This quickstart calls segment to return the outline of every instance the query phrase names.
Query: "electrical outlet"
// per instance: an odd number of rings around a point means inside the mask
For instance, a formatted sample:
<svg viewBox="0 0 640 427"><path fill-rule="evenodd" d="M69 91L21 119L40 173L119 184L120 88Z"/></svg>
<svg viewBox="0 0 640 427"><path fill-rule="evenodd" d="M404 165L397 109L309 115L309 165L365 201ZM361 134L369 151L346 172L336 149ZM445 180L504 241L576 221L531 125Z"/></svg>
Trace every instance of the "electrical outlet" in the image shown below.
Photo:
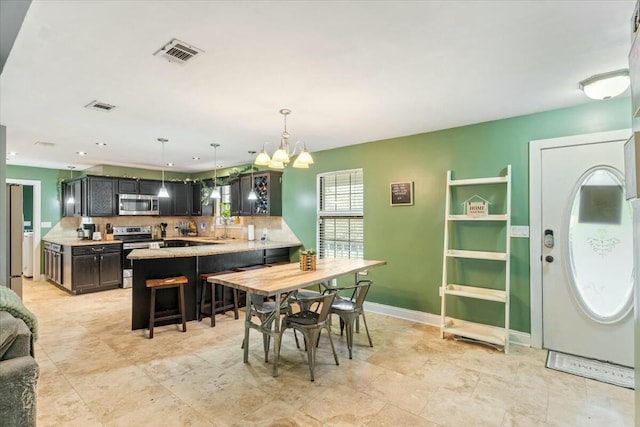
<svg viewBox="0 0 640 427"><path fill-rule="evenodd" d="M511 237L515 237L528 238L529 236L529 226L511 226Z"/></svg>

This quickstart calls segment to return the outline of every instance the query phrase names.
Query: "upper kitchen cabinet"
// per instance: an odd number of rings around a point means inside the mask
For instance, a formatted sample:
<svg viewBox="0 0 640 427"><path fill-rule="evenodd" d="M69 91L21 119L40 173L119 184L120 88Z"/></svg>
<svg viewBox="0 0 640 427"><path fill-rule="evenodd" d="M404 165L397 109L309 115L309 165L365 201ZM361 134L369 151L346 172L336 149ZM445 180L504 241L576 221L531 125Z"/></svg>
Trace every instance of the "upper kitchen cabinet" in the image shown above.
<svg viewBox="0 0 640 427"><path fill-rule="evenodd" d="M89 177L76 178L62 183L62 192L64 208L64 216L113 216L117 214L116 196L118 183L117 179L105 177L87 176Z"/></svg>
<svg viewBox="0 0 640 427"><path fill-rule="evenodd" d="M138 193L142 195L157 195L161 187L161 182L153 180L138 180Z"/></svg>
<svg viewBox="0 0 640 427"><path fill-rule="evenodd" d="M161 216L182 216L201 215L202 211L201 204L201 184L195 183L173 182L164 182L170 197L160 199L159 207Z"/></svg>
<svg viewBox="0 0 640 427"><path fill-rule="evenodd" d="M231 191L231 215L249 216L253 215L268 216L282 216L282 173L275 171L265 171L253 174L253 183L251 182L251 174L241 175L239 181L232 184ZM248 200L249 193L252 189L256 192L257 200Z"/></svg>
<svg viewBox="0 0 640 427"><path fill-rule="evenodd" d="M118 181L118 194L130 194L153 195L157 195L159 191L161 186L161 182L156 180L141 180L124 178L120 178Z"/></svg>
<svg viewBox="0 0 640 427"><path fill-rule="evenodd" d="M78 178L67 181L62 184L62 191L63 215L67 217L79 216L83 216L83 188L86 184L85 180L81 178Z"/></svg>
<svg viewBox="0 0 640 427"><path fill-rule="evenodd" d="M139 184L137 180L133 179L118 179L118 189L117 194L139 194Z"/></svg>
<svg viewBox="0 0 640 427"><path fill-rule="evenodd" d="M117 214L116 191L118 181L114 178L100 177L87 177L87 216L91 217L100 216L113 216Z"/></svg>

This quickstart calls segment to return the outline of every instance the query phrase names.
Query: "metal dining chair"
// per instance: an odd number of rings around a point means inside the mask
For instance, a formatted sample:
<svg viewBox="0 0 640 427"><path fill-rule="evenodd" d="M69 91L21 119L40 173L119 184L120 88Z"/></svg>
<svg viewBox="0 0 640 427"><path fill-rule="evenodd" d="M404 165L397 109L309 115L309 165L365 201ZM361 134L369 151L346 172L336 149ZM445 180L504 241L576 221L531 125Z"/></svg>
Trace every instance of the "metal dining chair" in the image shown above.
<svg viewBox="0 0 640 427"><path fill-rule="evenodd" d="M251 307L251 314L259 319L264 329L271 330L275 316L273 315L276 309L276 303L273 301L269 301L263 296L252 294L247 294L250 295ZM268 362L268 358L271 336L269 333L263 333L263 344L265 356L265 362ZM292 311L290 306L287 301L282 301L280 307L280 312L287 314L291 314ZM294 332L294 336L298 346L298 339ZM244 339L241 348L244 348L245 343Z"/></svg>
<svg viewBox="0 0 640 427"><path fill-rule="evenodd" d="M348 352L349 350L349 359L352 359L353 335L353 327L359 317L362 316L370 347L374 347L369 332L363 307L366 296L373 281L369 280L360 280L353 286L328 289L325 293L331 293L336 295L331 307L331 314L337 314L340 318L340 331L341 337L346 328Z"/></svg>
<svg viewBox="0 0 640 427"><path fill-rule="evenodd" d="M304 337L310 373L310 380L314 382L314 376L316 352L316 348L322 329L326 329L336 365L340 365L331 336L330 323L329 325L328 318L334 298L334 293L323 294L305 299L304 303L307 309L295 313L289 314L282 318L280 334L280 347L282 342L282 336L285 330L289 328L294 329L294 336L296 331L300 331ZM280 352L280 348L278 348L278 353Z"/></svg>

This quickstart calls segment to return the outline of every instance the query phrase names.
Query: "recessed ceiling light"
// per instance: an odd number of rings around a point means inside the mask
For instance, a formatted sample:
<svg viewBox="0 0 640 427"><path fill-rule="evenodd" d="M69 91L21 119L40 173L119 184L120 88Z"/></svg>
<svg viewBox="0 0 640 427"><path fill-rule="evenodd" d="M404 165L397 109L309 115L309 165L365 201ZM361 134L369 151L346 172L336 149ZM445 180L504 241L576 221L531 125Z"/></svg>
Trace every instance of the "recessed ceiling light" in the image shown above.
<svg viewBox="0 0 640 427"><path fill-rule="evenodd" d="M96 142L95 145L103 147L101 146L107 146L107 143L101 142Z"/></svg>
<svg viewBox="0 0 640 427"><path fill-rule="evenodd" d="M192 160L200 160L200 157L196 156L192 157Z"/></svg>
<svg viewBox="0 0 640 427"><path fill-rule="evenodd" d="M77 167L70 165L66 167L71 170L71 169L75 169Z"/></svg>
<svg viewBox="0 0 640 427"><path fill-rule="evenodd" d="M79 155L82 156L86 156L87 154L88 153L83 151L82 151L75 152Z"/></svg>
<svg viewBox="0 0 640 427"><path fill-rule="evenodd" d="M174 166L174 163L168 162L170 163L166 163L166 167L167 166L171 167Z"/></svg>
<svg viewBox="0 0 640 427"><path fill-rule="evenodd" d="M17 156L18 154L17 152L11 151L7 154L9 154L9 156Z"/></svg>

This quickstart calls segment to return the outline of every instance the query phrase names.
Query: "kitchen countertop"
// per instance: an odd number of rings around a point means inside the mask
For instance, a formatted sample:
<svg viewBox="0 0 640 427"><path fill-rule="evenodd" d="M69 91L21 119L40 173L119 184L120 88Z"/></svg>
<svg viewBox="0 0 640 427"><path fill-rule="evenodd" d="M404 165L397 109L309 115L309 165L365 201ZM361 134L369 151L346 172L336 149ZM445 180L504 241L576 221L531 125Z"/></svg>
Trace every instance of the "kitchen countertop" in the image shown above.
<svg viewBox="0 0 640 427"><path fill-rule="evenodd" d="M202 241L212 243L209 245L152 249L135 249L126 257L129 259L155 259L170 258L193 257L205 256L240 252L301 246L302 244L298 241L281 242L268 240L264 242L260 241L250 241L237 239L229 241L234 243L226 243L230 240L215 240L210 238ZM196 237L188 238L179 237L172 240L178 240L197 239Z"/></svg>
<svg viewBox="0 0 640 427"><path fill-rule="evenodd" d="M62 245L65 246L85 246L107 244L122 244L123 242L119 240L86 240L77 238L61 237L46 237L42 239L44 241Z"/></svg>

